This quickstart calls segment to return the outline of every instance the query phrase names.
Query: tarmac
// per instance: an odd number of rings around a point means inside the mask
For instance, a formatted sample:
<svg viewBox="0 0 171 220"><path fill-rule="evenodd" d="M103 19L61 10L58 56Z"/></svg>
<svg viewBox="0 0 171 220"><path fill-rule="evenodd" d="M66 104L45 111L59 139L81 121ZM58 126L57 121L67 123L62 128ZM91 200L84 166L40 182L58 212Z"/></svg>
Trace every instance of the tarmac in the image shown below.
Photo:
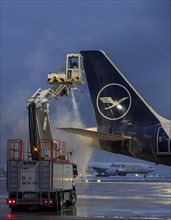
<svg viewBox="0 0 171 220"><path fill-rule="evenodd" d="M48 211L41 212L36 210L27 212L22 212L12 213L10 209L6 204L7 192L5 188L6 180L0 181L1 186L0 201L0 220L8 219L35 220L41 219L42 220L47 219L45 220L79 219L79 220L84 219L88 220L91 219L103 218L104 219L134 219L132 220L138 219L163 220L167 220L171 219L171 182L153 182L142 180L144 181L123 181L123 179L117 181L105 180L106 181L96 179L98 180L88 181L83 180L76 183L77 197L77 202L75 206L69 208L63 207L62 211L54 212Z"/></svg>

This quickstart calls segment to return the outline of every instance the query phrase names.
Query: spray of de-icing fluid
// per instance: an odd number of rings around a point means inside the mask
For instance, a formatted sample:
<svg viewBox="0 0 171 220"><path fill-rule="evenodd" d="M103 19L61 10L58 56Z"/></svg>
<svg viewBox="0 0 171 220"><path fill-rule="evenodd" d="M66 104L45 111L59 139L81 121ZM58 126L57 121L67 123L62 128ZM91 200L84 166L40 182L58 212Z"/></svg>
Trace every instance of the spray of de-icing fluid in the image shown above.
<svg viewBox="0 0 171 220"><path fill-rule="evenodd" d="M84 176L87 165L88 162L91 158L93 151L93 150L90 145L90 140L87 138L79 136L80 135L70 134L62 131L56 130L54 132L56 139L61 139L61 140L66 142L67 146L67 150L73 152L73 161L77 163L78 169L79 174L83 174ZM76 100L74 92L71 92L71 108L68 103L68 99L67 97L66 102L60 103L57 106L57 110L55 113L55 127L69 127L84 128L85 126L82 121L81 118L81 113L80 115L78 104Z"/></svg>
<svg viewBox="0 0 171 220"><path fill-rule="evenodd" d="M76 119L79 119L76 121L80 121L82 123L78 109L78 105L76 101L74 92L71 93L72 97L71 99L73 107L73 112Z"/></svg>

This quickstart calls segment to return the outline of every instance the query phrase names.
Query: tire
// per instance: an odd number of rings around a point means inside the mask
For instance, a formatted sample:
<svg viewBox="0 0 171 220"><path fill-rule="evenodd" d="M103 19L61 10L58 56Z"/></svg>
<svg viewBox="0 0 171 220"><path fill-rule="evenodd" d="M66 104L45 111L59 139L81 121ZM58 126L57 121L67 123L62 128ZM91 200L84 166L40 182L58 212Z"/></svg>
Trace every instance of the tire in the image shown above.
<svg viewBox="0 0 171 220"><path fill-rule="evenodd" d="M70 201L69 199L66 203L67 206L74 206L76 202L77 199L76 194L73 190L70 196Z"/></svg>

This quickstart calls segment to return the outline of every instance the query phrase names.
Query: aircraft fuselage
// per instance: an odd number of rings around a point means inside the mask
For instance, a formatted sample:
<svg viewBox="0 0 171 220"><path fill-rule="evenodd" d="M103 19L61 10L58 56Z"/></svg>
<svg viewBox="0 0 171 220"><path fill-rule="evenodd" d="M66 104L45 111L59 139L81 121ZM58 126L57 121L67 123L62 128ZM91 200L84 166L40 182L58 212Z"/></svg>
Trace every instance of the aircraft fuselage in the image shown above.
<svg viewBox="0 0 171 220"><path fill-rule="evenodd" d="M135 126L131 125L123 126L117 126L99 127L98 130L99 131L107 133L124 134L125 136L129 136L132 138L129 140L119 141L117 142L102 140L99 141L102 148L105 150L115 153L123 154L129 156L146 160L157 163L161 163L167 165L171 165L170 155L171 157L170 146L171 141L160 123L156 125L150 126Z"/></svg>

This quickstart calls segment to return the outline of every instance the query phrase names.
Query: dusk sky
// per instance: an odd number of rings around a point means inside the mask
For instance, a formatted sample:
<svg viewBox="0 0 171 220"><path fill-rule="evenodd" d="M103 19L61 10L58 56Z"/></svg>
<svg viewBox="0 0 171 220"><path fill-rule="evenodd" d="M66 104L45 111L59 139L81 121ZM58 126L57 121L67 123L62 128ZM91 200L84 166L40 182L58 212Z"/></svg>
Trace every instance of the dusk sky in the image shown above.
<svg viewBox="0 0 171 220"><path fill-rule="evenodd" d="M2 167L6 159L6 140L9 138L19 138L28 139L28 127L26 101L39 88L49 88L47 81L47 73L57 71L57 67L65 66L65 57L67 53L78 53L82 50L88 50L99 49L105 51L110 58L142 96L152 107L158 113L167 119L171 119L171 45L170 41L171 37L171 1L167 0L135 1L94 1L68 1L15 1L1 0L1 67L1 89L1 163ZM95 127L96 123L94 114L91 103L90 98L82 93L76 92L75 96L82 124L86 127ZM130 158L109 153L95 151L93 154L94 159L100 161L132 162L139 161ZM72 108L71 100L68 98L57 103L53 101L52 106L66 114L68 109ZM84 91L88 92L87 84L79 88ZM164 166L157 166L163 170L170 171L168 167ZM51 106L52 114L55 115L55 110ZM67 115L62 115L65 119ZM56 120L55 125L59 125Z"/></svg>

